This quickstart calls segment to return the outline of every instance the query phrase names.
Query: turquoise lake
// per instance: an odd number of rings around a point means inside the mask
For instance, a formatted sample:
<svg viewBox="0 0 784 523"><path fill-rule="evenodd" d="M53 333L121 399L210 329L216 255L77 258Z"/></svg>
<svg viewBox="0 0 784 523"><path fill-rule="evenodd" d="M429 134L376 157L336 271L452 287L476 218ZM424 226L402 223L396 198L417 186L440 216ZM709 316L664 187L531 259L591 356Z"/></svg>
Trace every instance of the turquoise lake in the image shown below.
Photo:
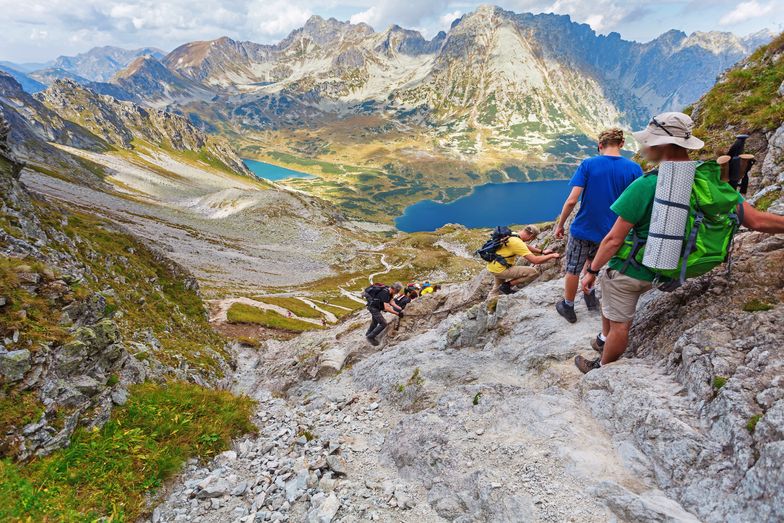
<svg viewBox="0 0 784 523"><path fill-rule="evenodd" d="M245 164L257 177L272 181L281 180L289 178L314 178L314 176L290 169L259 161L250 159L242 159Z"/></svg>
<svg viewBox="0 0 784 523"><path fill-rule="evenodd" d="M428 200L418 202L406 208L404 214L395 220L396 227L405 232L433 231L448 223L458 223L470 228L493 227L503 225L537 223L556 219L570 190L568 180L555 180L553 181L493 183L475 187L470 194L448 203L441 203Z"/></svg>

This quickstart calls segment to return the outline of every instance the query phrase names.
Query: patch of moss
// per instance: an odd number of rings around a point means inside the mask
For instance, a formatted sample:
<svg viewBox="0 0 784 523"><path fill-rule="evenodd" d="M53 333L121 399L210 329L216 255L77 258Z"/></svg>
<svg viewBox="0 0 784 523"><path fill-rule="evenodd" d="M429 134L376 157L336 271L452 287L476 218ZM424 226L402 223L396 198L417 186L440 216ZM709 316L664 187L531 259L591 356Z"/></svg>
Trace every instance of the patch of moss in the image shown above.
<svg viewBox="0 0 784 523"><path fill-rule="evenodd" d="M756 414L752 416L751 416L746 425L747 430L751 433L753 433L754 432L759 421L762 417L762 414Z"/></svg>
<svg viewBox="0 0 784 523"><path fill-rule="evenodd" d="M780 198L782 194L782 190L774 190L765 194L757 200L754 206L757 209L761 211L767 211L772 204Z"/></svg>
<svg viewBox="0 0 784 523"><path fill-rule="evenodd" d="M728 379L728 378L721 376L715 376L712 381L712 387L717 391L723 387L726 383Z"/></svg>
<svg viewBox="0 0 784 523"><path fill-rule="evenodd" d="M755 298L748 301L743 305L743 310L747 312L759 312L768 311L774 308L773 304Z"/></svg>
<svg viewBox="0 0 784 523"><path fill-rule="evenodd" d="M229 447L232 438L257 430L250 420L254 404L249 398L232 396L229 392L206 389L192 384L174 383L161 385L148 383L131 387L131 398L125 406L115 408L109 421L99 430L78 429L69 446L47 457L22 465L0 460L0 521L92 521L108 517L112 521L135 521L148 510L147 497L180 470L186 459L191 456L207 459Z"/></svg>

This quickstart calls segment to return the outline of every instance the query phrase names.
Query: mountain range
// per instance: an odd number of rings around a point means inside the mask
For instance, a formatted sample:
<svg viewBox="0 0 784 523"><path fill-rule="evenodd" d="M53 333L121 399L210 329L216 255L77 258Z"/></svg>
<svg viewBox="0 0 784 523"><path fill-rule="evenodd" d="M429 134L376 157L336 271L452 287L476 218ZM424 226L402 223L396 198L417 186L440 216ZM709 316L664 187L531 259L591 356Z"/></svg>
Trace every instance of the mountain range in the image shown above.
<svg viewBox="0 0 784 523"><path fill-rule="evenodd" d="M376 198L384 198L397 211L416 198L449 199L484 181L527 180L567 176L581 156L593 151L593 138L601 128L618 125L628 128L644 125L653 113L681 109L699 99L714 83L717 76L773 37L768 31L742 37L726 32L699 32L689 35L672 29L646 44L625 40L617 33L598 35L591 27L561 15L516 13L486 5L454 21L449 30L426 40L421 33L394 25L379 33L365 23L355 24L314 16L276 45L237 41L227 37L184 44L167 54L152 48L121 52L116 48L99 48L75 57L61 57L41 70L18 73L46 85L65 77L102 95L180 114L205 131L225 136L244 155L319 175L319 180L289 182L373 218Z"/></svg>

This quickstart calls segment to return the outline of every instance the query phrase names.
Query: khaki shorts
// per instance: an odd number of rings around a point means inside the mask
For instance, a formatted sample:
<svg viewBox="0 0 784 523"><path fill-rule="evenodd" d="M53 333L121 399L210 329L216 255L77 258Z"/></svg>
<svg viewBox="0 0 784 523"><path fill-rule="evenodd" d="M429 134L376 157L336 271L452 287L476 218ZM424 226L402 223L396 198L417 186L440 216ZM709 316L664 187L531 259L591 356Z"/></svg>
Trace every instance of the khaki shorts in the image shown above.
<svg viewBox="0 0 784 523"><path fill-rule="evenodd" d="M610 321L622 323L631 322L634 318L637 304L641 295L648 291L652 288L652 283L632 278L612 269L608 269L601 275L600 282L602 313Z"/></svg>
<svg viewBox="0 0 784 523"><path fill-rule="evenodd" d="M494 284L489 296L490 297L498 296L500 293L500 286L506 281L525 279L532 280L538 275L538 271L534 267L528 266L513 266L500 273L491 273L494 277Z"/></svg>

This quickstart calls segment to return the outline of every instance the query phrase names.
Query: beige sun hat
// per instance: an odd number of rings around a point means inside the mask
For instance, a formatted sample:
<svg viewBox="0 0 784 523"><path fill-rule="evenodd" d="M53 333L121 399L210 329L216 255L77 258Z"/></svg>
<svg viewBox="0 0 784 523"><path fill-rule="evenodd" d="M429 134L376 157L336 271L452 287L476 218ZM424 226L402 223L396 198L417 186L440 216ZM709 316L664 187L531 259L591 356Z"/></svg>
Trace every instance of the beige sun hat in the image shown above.
<svg viewBox="0 0 784 523"><path fill-rule="evenodd" d="M644 130L633 133L634 138L643 146L647 147L670 144L678 145L684 148L694 150L701 149L705 145L703 141L693 136L692 132L694 125L693 121L688 115L678 112L666 112L655 116Z"/></svg>

